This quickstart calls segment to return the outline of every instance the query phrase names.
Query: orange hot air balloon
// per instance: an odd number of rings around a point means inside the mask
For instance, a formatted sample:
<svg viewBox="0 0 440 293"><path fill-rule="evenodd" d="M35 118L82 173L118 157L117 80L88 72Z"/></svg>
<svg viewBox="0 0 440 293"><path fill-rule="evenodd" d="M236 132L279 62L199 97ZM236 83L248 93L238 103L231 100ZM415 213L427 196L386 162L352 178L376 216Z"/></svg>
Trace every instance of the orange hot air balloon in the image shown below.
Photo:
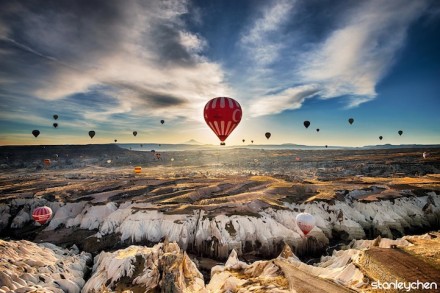
<svg viewBox="0 0 440 293"><path fill-rule="evenodd" d="M52 215L52 211L50 207L44 206L42 207L38 207L35 209L34 210L32 214L32 218L37 222L42 225L46 224L51 219Z"/></svg>
<svg viewBox="0 0 440 293"><path fill-rule="evenodd" d="M235 100L231 98L227 97L218 97L214 98L207 102L204 109L204 118L209 127L210 127L220 140L221 141L221 145L225 145L225 141L227 138L237 126L240 122L242 117L242 110L240 104Z"/></svg>
<svg viewBox="0 0 440 293"><path fill-rule="evenodd" d="M138 166L134 168L135 173L137 173L138 174L142 172L142 168L139 166Z"/></svg>

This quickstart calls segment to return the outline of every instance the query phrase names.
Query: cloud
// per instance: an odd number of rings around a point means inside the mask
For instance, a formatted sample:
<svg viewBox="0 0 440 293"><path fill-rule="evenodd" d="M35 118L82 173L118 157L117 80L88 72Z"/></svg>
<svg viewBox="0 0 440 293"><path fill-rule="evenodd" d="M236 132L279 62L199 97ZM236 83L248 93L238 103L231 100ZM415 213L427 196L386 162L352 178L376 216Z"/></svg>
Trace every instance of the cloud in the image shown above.
<svg viewBox="0 0 440 293"><path fill-rule="evenodd" d="M96 113L92 110L80 111L84 118L95 119L112 123L113 119L112 115L126 114L160 116L165 114L174 116L182 115L192 119L200 111L197 107L205 103L207 99L220 93L227 93L231 91L224 81L224 75L222 67L204 57L200 53L209 45L201 35L190 32L182 16L188 12L187 1L143 1L139 0L121 1L50 1L24 2L12 8L7 5L0 14L0 20L9 25L1 33L6 35L0 42L11 57L7 60L0 60L0 67L5 68L4 72L0 72L0 82L12 78L16 83L1 83L17 96L36 97L42 100L53 101L69 99L69 105L74 112L83 107L84 97L76 94L93 95L99 92L112 99L111 104L106 97Z"/></svg>
<svg viewBox="0 0 440 293"><path fill-rule="evenodd" d="M250 110L252 116L260 116L272 114L277 114L282 112L286 110L292 110L299 109L304 101L308 98L310 98L316 95L320 92L320 88L315 85L305 85L287 89L279 93L266 96L256 99L254 103L251 105Z"/></svg>
<svg viewBox="0 0 440 293"><path fill-rule="evenodd" d="M244 32L240 41L242 45L250 54L250 55L258 65L263 66L269 64L278 58L279 51L282 47L282 40L278 40L274 38L275 34L286 21L294 5L295 1L290 1L287 0L283 1L272 1L261 9L260 13L261 15L255 20L250 28Z"/></svg>
<svg viewBox="0 0 440 293"><path fill-rule="evenodd" d="M346 16L346 19L342 21L341 27L330 34L328 38L309 53L304 54L302 63L299 69L299 75L303 83L319 83L322 87L321 98L332 98L345 95L350 95L350 106L356 106L375 98L376 94L375 86L394 63L397 51L404 46L407 29L411 23L421 15L426 7L426 1L369 1L363 3L353 12Z"/></svg>
<svg viewBox="0 0 440 293"><path fill-rule="evenodd" d="M322 99L329 99L343 96L347 96L347 107L356 107L375 98L377 94L376 85L386 74L393 64L399 51L405 44L406 34L410 25L425 12L428 6L426 1L384 1L361 1L357 7L351 7L338 14L337 28L329 32L325 38L314 44L308 44L305 50L295 52L295 62L290 61L287 56L283 56L286 64L284 68L289 66L287 78L285 74L279 82L283 88L289 88L280 95L268 95L260 97L251 109L253 116L276 114L289 109L298 109L307 97L314 95ZM297 90L310 87L317 91L310 95L305 94L305 98L301 95L297 98L289 98L298 95ZM259 37L249 37L254 40ZM277 101L278 96L282 102ZM263 28L257 31L265 31Z"/></svg>

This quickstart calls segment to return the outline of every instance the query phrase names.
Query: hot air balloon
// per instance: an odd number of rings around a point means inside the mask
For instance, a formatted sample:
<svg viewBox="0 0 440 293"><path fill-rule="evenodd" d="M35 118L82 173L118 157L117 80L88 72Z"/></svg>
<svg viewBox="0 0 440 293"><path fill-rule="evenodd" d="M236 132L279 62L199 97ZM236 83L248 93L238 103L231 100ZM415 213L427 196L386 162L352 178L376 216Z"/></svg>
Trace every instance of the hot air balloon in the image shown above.
<svg viewBox="0 0 440 293"><path fill-rule="evenodd" d="M296 216L296 221L298 226L304 234L305 235L306 235L314 228L315 224L315 219L311 214L307 213L301 213Z"/></svg>
<svg viewBox="0 0 440 293"><path fill-rule="evenodd" d="M252 139L251 141L252 145L254 142Z"/></svg>
<svg viewBox="0 0 440 293"><path fill-rule="evenodd" d="M308 121L304 121L304 123L303 123L306 128L308 128L310 126L310 122Z"/></svg>
<svg viewBox="0 0 440 293"><path fill-rule="evenodd" d="M267 132L266 131L265 136L268 140L271 136L271 133Z"/></svg>
<svg viewBox="0 0 440 293"><path fill-rule="evenodd" d="M208 125L218 137L221 141L221 145L225 145L225 142L224 142L240 122L242 117L242 110L240 104L235 100L231 98L225 97L218 97L212 99L208 101L204 108L204 119Z"/></svg>
<svg viewBox="0 0 440 293"><path fill-rule="evenodd" d="M379 136L379 139L382 140L384 138L381 136Z"/></svg>
<svg viewBox="0 0 440 293"><path fill-rule="evenodd" d="M245 139L242 139L243 144L245 141Z"/></svg>
<svg viewBox="0 0 440 293"><path fill-rule="evenodd" d="M57 120L58 119L58 115L54 114L56 115L53 115L54 120Z"/></svg>
<svg viewBox="0 0 440 293"><path fill-rule="evenodd" d="M137 131L133 131L133 135L136 136L137 136Z"/></svg>
<svg viewBox="0 0 440 293"><path fill-rule="evenodd" d="M321 130L319 128L315 130L318 132Z"/></svg>
<svg viewBox="0 0 440 293"><path fill-rule="evenodd" d="M350 124L353 124L354 120L353 118L349 118L348 121Z"/></svg>
<svg viewBox="0 0 440 293"><path fill-rule="evenodd" d="M163 123L166 121L162 120L160 122L161 124L165 124Z"/></svg>
<svg viewBox="0 0 440 293"><path fill-rule="evenodd" d="M328 148L328 145L325 145L325 148Z"/></svg>
<svg viewBox="0 0 440 293"><path fill-rule="evenodd" d="M53 127L56 128L58 127L58 123L53 123Z"/></svg>
<svg viewBox="0 0 440 293"><path fill-rule="evenodd" d="M38 207L35 209L34 210L32 214L32 218L37 222L42 225L46 224L51 219L52 215L52 211L50 207L44 206L42 207Z"/></svg>
<svg viewBox="0 0 440 293"><path fill-rule="evenodd" d="M117 140L117 139L115 139L114 141L116 144Z"/></svg>
<svg viewBox="0 0 440 293"><path fill-rule="evenodd" d="M35 138L39 136L40 132L39 130L33 130L32 133L33 134Z"/></svg>
<svg viewBox="0 0 440 293"><path fill-rule="evenodd" d="M96 135L95 131L91 130L93 131L89 131L89 133L88 133L91 139L92 138L95 136L95 133Z"/></svg>
<svg viewBox="0 0 440 293"><path fill-rule="evenodd" d="M402 130L399 130L398 133L400 136L404 133L403 132Z"/></svg>

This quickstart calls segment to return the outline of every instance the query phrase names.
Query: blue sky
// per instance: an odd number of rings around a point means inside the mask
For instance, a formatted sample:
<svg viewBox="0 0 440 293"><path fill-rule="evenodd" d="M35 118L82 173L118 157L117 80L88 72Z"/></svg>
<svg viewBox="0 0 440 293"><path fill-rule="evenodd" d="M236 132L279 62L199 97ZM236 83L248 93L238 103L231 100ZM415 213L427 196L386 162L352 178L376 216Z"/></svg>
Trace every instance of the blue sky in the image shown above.
<svg viewBox="0 0 440 293"><path fill-rule="evenodd" d="M354 1L297 0L287 1L171 1L111 0L91 1L41 0L37 1L0 1L0 144L71 144L125 142L179 143L194 139L203 143L217 144L218 140L203 120L203 106L213 97L228 96L238 100L243 109L243 120L226 141L228 145L242 144L242 138L256 143L359 146L384 143L399 144L440 144L440 3L434 0ZM52 128L53 114L59 114L58 128ZM42 132L36 140L31 133L34 128ZM91 140L88 136L88 130L96 130L96 136ZM305 119L312 124L307 130L303 125ZM269 141L264 136L265 132L273 133ZM356 120L352 126L347 121L351 116ZM403 130L403 136L397 135L397 130ZM139 133L135 138L131 133L135 130Z"/></svg>

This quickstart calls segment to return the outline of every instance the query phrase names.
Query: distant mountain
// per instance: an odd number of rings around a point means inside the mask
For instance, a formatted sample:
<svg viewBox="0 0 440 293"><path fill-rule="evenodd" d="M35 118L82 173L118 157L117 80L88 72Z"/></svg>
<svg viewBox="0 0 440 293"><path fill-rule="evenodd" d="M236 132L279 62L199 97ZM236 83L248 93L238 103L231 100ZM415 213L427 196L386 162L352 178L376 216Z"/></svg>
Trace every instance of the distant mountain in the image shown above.
<svg viewBox="0 0 440 293"><path fill-rule="evenodd" d="M387 149L406 148L440 148L440 145L438 144L429 145L419 144L406 144L396 145L388 144L384 144L382 145L370 145L364 146L361 148L368 149Z"/></svg>
<svg viewBox="0 0 440 293"><path fill-rule="evenodd" d="M202 145L203 144L199 142L194 139L192 139L188 141L183 143L184 144L198 145Z"/></svg>

